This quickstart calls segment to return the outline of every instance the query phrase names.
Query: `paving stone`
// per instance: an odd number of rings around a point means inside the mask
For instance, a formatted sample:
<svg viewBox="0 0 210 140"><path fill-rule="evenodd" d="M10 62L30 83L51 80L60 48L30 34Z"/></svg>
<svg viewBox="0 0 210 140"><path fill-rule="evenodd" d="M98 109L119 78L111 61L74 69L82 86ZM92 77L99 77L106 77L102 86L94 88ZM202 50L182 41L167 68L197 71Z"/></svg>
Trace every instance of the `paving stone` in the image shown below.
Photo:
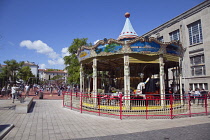
<svg viewBox="0 0 210 140"><path fill-rule="evenodd" d="M199 133L202 134L201 138L206 138L203 136L208 136L199 131L209 131L207 125L210 121L210 117L206 116L186 117L172 120L166 119L151 119L147 120L143 119L125 120L127 119L122 120L105 117L86 114L82 114L78 112L67 109L62 107L62 100L35 100L36 103L34 107L33 112L25 114L21 114L15 115L14 110L0 110L0 124L10 123L13 122L15 126L10 132L10 133L5 136L5 140L10 138L17 139L34 139L38 140L53 139L89 139L93 138L94 139L121 139L130 138L137 139L141 133L144 137L144 133L151 135L150 131L151 132L157 132L157 135L162 135L167 138L169 136L160 130L171 130L166 132L170 134L172 130L173 132L174 130L174 135L171 134L176 139L175 134L177 135L184 134L176 129L184 127L189 128L195 126L196 130L198 130L196 136L199 136ZM186 135L190 135L192 134L185 131ZM150 136L150 138L155 138L158 136L154 137ZM194 140L194 137L189 137L193 140ZM3 112L7 115L2 115ZM207 126L206 127L202 129L203 126Z"/></svg>

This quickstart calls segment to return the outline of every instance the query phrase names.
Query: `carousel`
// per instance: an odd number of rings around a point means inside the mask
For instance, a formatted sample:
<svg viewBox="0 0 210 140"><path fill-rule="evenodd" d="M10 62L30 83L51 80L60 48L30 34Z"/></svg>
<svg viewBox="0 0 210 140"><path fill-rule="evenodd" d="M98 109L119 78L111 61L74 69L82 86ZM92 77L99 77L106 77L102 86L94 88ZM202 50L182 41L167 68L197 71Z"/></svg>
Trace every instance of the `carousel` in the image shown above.
<svg viewBox="0 0 210 140"><path fill-rule="evenodd" d="M103 97L112 95L117 96L121 95L124 100L123 106L127 109L131 109L132 106L136 106L131 99L157 99L160 101L155 103L161 107L166 107L166 99L168 94L180 94L179 98L183 98L181 79L181 64L183 53L183 49L181 43L177 41L167 42L162 42L152 37L146 37L138 36L134 30L129 19L130 13L125 13L126 20L122 31L117 39L106 39L98 41L94 46L81 46L78 50L77 54L80 65L80 93L86 95L85 98L93 99L85 105L97 108L98 102L98 97ZM106 104L110 106L113 104Z"/></svg>

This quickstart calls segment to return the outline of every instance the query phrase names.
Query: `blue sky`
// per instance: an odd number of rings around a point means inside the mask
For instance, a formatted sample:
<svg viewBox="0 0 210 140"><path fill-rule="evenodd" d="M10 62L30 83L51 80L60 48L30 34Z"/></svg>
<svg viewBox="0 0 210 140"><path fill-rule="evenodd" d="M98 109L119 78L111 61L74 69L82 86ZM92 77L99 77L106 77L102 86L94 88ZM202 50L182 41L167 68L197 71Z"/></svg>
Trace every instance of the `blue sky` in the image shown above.
<svg viewBox="0 0 210 140"><path fill-rule="evenodd" d="M139 36L140 36L149 31L173 18L195 6L204 1L205 0L128 0L0 0L0 64L4 64L3 61L14 59L18 61L27 61L34 62L39 65L40 68L46 68L63 69L64 67L62 57L69 54L66 51L71 44L74 38L88 38L88 42L94 43L96 40L100 40L104 38L110 38L117 39L124 25L125 21L124 13L128 12L131 14L130 19L132 26Z"/></svg>

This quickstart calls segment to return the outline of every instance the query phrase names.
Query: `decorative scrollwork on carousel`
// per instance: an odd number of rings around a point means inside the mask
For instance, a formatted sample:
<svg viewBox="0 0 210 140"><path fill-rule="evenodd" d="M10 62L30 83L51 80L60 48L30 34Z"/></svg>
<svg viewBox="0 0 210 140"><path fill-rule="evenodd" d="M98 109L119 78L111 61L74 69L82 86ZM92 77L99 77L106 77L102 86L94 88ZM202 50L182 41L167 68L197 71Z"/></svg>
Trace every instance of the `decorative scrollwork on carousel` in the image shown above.
<svg viewBox="0 0 210 140"><path fill-rule="evenodd" d="M161 47L158 52L158 54L165 54L166 53L166 49L167 45L163 44L165 45L161 45Z"/></svg>
<svg viewBox="0 0 210 140"><path fill-rule="evenodd" d="M91 49L90 53L90 57L94 57L97 56L97 52L96 54L95 50Z"/></svg>
<svg viewBox="0 0 210 140"><path fill-rule="evenodd" d="M124 45L126 43L123 41L116 40L111 38L112 39L108 39L107 43L109 44L114 43L121 44L119 45Z"/></svg>
<svg viewBox="0 0 210 140"><path fill-rule="evenodd" d="M145 38L141 36L140 37L136 37L136 38L126 42L128 45L129 45L138 41L144 42L145 40Z"/></svg>
<svg viewBox="0 0 210 140"><path fill-rule="evenodd" d="M107 43L103 40L99 40L96 44L91 47L91 49L94 49L100 45L103 45Z"/></svg>
<svg viewBox="0 0 210 140"><path fill-rule="evenodd" d="M130 46L127 44L125 44L119 52L120 53L131 53L132 52Z"/></svg>
<svg viewBox="0 0 210 140"><path fill-rule="evenodd" d="M109 52L102 52L97 55L98 56L104 56L113 55L115 53Z"/></svg>

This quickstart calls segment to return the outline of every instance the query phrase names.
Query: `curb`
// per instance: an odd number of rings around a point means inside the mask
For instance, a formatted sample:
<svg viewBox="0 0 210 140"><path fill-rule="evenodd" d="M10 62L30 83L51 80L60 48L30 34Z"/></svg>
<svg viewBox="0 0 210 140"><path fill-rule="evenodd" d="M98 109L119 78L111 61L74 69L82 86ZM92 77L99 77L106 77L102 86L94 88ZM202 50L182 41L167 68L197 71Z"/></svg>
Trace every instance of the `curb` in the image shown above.
<svg viewBox="0 0 210 140"><path fill-rule="evenodd" d="M14 124L6 124L4 125L0 125L0 140L4 138L4 137L14 126Z"/></svg>

